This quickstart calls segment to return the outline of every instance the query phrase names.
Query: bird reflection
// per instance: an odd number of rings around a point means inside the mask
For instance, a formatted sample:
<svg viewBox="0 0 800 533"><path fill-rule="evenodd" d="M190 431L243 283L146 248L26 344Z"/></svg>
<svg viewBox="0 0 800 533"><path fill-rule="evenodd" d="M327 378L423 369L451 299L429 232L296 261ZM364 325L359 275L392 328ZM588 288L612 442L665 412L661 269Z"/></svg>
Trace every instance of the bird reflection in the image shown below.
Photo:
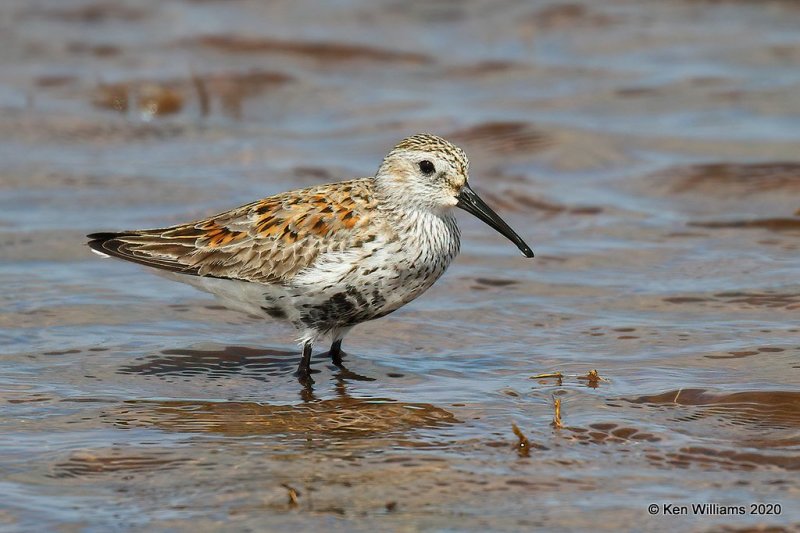
<svg viewBox="0 0 800 533"><path fill-rule="evenodd" d="M311 436L315 439L345 440L381 436L399 436L420 428L435 428L459 423L451 412L427 403L401 402L385 397L352 397L349 388L354 381L371 381L375 379L351 371L344 364L330 365L334 387L321 397L310 384L300 388L298 401L292 404L272 404L259 401L195 400L137 400L125 402L105 413L103 417L119 427L154 427L166 431L222 434L227 436L278 435L283 443L295 438L305 440ZM143 363L122 368L119 372L163 376L187 376L200 374L210 378L241 376L267 380L277 375L290 376L294 367L295 352L237 347L227 347L216 350L167 350ZM275 384L285 388L286 380L280 380Z"/></svg>

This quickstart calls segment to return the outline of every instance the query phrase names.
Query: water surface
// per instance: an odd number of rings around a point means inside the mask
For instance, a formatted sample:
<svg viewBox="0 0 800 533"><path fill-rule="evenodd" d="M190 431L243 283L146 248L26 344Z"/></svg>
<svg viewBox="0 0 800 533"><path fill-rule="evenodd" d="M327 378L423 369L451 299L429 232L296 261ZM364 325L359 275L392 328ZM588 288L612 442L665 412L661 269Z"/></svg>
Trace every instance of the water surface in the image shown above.
<svg viewBox="0 0 800 533"><path fill-rule="evenodd" d="M0 477L0 524L8 530L208 530L320 529L343 531L397 529L481 530L572 529L707 530L800 524L800 264L800 8L794 2L522 2L293 2L9 0L0 5L0 336ZM538 257L529 261L486 226L462 213L463 252L444 278L422 298L385 319L357 327L346 339L348 373L337 370L319 352L313 391L303 390L291 375L299 357L290 328L225 310L207 296L123 262L98 259L84 246L86 232L181 223L287 189L372 174L384 153L398 140L416 131L434 131L462 145L471 159L472 184L533 247ZM782 516L650 517L646 506L651 503L782 503ZM555 398L561 399L563 428L551 426ZM529 451L518 449L513 423L529 438ZM595 383L580 378L593 368L608 380ZM561 371L562 380L532 376Z"/></svg>

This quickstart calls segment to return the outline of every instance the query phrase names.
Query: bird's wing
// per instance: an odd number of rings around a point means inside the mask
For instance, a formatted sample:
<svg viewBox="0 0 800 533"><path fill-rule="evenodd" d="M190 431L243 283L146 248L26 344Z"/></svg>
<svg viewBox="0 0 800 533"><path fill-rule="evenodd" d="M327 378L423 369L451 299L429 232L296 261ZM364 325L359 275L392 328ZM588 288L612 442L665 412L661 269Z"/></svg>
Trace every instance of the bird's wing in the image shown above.
<svg viewBox="0 0 800 533"><path fill-rule="evenodd" d="M119 233L97 233L89 235L89 246L98 252L155 268L191 275L217 277L265 283L285 282L314 262L321 253L345 251L360 247L376 238L378 228L374 216L375 199L372 194L372 179L366 178L283 193L192 223L160 229L127 231Z"/></svg>

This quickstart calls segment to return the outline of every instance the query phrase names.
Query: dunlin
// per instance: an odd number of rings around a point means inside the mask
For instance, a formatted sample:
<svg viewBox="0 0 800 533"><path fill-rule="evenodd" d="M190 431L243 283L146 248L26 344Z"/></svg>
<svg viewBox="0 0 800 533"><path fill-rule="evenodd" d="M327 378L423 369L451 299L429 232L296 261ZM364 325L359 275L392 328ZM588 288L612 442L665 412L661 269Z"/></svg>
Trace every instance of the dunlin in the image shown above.
<svg viewBox="0 0 800 533"><path fill-rule="evenodd" d="M327 334L332 340L330 352L334 364L341 365L341 340L354 325L387 315L424 293L444 272L460 249L460 232L453 214L455 206L475 215L517 245L524 256L533 257L533 251L468 185L468 159L462 150L441 137L421 133L404 139L387 154L374 177L351 180L282 193L191 223L159 229L90 234L89 246L101 255L112 256L158 269L168 276L214 294L228 307L292 323L298 330L303 354L297 373L302 382L311 383L310 359L314 342Z"/></svg>

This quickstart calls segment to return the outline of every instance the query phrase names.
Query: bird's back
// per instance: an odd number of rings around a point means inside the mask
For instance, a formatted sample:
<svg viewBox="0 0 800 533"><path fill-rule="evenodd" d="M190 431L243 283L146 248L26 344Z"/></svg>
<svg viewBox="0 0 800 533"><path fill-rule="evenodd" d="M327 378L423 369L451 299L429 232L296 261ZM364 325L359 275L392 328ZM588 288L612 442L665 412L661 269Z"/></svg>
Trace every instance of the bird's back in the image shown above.
<svg viewBox="0 0 800 533"><path fill-rule="evenodd" d="M373 193L373 178L364 178L292 191L269 197L195 222L157 229L90 234L89 246L100 253L183 275L203 276L261 283L285 283L316 261L322 254L360 248L375 237L380 228L374 219L377 200Z"/></svg>

